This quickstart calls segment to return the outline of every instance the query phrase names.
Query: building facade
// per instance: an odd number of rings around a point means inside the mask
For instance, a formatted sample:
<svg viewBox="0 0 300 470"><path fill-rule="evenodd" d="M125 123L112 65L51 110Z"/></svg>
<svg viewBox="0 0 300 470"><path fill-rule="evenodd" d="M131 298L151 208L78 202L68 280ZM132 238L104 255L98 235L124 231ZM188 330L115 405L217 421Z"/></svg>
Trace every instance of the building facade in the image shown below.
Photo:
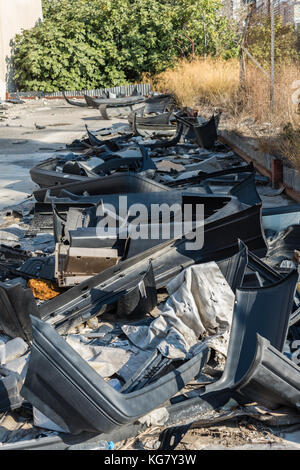
<svg viewBox="0 0 300 470"><path fill-rule="evenodd" d="M12 76L12 64L11 60L12 52L12 41L15 35L21 32L22 29L30 29L39 23L42 19L42 5L41 0L0 0L0 99L5 99L7 91L13 91L14 87Z"/></svg>

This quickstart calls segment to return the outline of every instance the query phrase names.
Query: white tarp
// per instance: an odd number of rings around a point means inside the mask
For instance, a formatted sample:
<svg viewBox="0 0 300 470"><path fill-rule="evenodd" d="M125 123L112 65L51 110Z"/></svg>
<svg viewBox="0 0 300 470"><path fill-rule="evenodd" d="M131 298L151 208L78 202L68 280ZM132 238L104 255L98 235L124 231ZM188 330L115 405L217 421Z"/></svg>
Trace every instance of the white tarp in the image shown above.
<svg viewBox="0 0 300 470"><path fill-rule="evenodd" d="M164 356L172 358L186 357L190 348L200 339L206 339L212 347L226 355L235 297L231 289L215 261L190 267L183 271L166 286L170 296L163 307L161 315L148 326L123 325L122 329L132 343L143 350L157 348Z"/></svg>

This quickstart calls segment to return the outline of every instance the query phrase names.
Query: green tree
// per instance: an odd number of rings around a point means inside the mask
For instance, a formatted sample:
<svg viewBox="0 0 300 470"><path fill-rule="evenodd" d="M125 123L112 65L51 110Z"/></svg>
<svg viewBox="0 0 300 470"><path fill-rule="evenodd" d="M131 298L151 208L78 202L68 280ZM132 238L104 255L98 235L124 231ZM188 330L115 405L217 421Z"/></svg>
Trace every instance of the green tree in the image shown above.
<svg viewBox="0 0 300 470"><path fill-rule="evenodd" d="M130 81L139 81L144 73L153 74L161 72L175 62L178 56L191 54L190 40L194 41L195 53L218 55L229 57L237 53L235 34L225 18L220 15L222 3L218 0L43 0L44 20L41 24L16 36L14 61L16 82L20 90L42 90L48 92L60 90L75 90L120 85Z"/></svg>

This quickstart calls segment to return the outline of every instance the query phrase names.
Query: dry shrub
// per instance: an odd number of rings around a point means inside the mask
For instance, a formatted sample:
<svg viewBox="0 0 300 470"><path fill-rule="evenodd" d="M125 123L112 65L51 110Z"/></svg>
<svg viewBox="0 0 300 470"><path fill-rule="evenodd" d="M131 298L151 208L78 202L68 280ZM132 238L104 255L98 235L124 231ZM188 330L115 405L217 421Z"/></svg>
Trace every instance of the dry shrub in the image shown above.
<svg viewBox="0 0 300 470"><path fill-rule="evenodd" d="M218 58L198 58L192 61L182 60L173 68L169 69L152 79L152 85L159 91L168 91L174 94L179 105L196 108L202 105L216 107L226 112L227 117L232 117L237 124L246 118L253 118L257 125L268 122L272 123L268 128L267 135L261 138L259 143L262 151L282 156L288 159L292 165L300 169L300 119L299 106L292 102L293 95L297 97L296 89L299 88L299 99L300 97L300 86L296 87L292 85L296 80L300 80L300 63L288 63L277 66L275 73L274 108L274 115L270 115L270 84L268 78L256 67L252 63L248 63L246 69L246 77L244 86L240 88L240 68L238 59L225 60ZM287 124L293 132L286 132Z"/></svg>
<svg viewBox="0 0 300 470"><path fill-rule="evenodd" d="M167 90L175 95L178 102L181 106L185 106L194 107L200 104L208 104L219 107L228 106L236 99L239 83L239 62L235 59L227 60L207 58L198 58L193 61L183 60L179 61L175 67L166 71L155 77L154 82L155 88L160 91Z"/></svg>
<svg viewBox="0 0 300 470"><path fill-rule="evenodd" d="M247 74L245 88L245 105L250 115L255 118L258 122L271 121L278 126L283 126L290 122L295 127L300 126L300 116L298 113L298 106L292 102L292 96L295 91L292 87L293 82L300 78L300 64L283 64L275 70L274 103L274 114L272 119L270 113L270 86L268 78L256 67L251 65L247 67Z"/></svg>
<svg viewBox="0 0 300 470"><path fill-rule="evenodd" d="M180 106L196 107L202 104L222 108L227 111L235 112L239 107L239 112L245 112L259 122L270 121L270 107L269 103L270 87L268 78L257 68L251 64L247 65L246 81L243 91L239 86L240 70L239 61L235 59L227 60L211 58L198 58L192 61L182 60L174 67L152 78L152 85L159 91L168 91L174 94ZM275 75L275 100L273 122L277 125L283 125L289 122L294 126L300 125L298 107L292 103L292 96L295 91L292 87L293 82L300 78L300 64L284 64L277 68Z"/></svg>

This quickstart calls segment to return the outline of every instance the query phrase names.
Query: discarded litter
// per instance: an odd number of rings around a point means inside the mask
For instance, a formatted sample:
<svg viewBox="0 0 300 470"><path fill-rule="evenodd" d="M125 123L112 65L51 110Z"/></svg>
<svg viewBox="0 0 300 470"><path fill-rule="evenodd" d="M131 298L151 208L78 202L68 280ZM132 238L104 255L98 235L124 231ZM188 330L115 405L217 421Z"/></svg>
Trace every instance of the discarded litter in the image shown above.
<svg viewBox="0 0 300 470"><path fill-rule="evenodd" d="M75 449L114 449L115 436L125 429L127 437L150 426L169 427L187 420L191 423L211 409L236 416L240 407L254 402L270 411L283 406L300 410L300 298L298 270L300 247L299 205L263 208L264 197L281 196L268 188L268 180L217 140L220 115L203 118L178 109L170 94L143 97L135 88L131 96L118 96L111 92L98 97L84 96L84 100L65 98L70 106L98 108L102 118L119 117L123 122L93 131L89 129L59 153L31 168L31 178L39 186L34 192L35 201L9 213L18 215L18 223L0 228L0 413L27 410L33 420L26 442L17 441L14 448L32 448L32 438L37 446L57 442L65 432L73 436L88 436L69 445ZM164 446L173 432L179 437L189 430L185 428L171 428L163 437ZM99 436L95 443L90 436Z"/></svg>

